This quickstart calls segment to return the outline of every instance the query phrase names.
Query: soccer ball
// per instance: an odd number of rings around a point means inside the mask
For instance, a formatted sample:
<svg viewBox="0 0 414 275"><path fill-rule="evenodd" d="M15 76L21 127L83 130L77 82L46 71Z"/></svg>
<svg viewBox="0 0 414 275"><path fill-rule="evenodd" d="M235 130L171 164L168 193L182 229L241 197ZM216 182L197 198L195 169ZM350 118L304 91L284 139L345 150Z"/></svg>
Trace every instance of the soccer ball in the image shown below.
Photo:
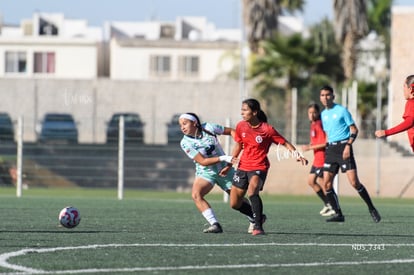
<svg viewBox="0 0 414 275"><path fill-rule="evenodd" d="M71 206L69 206L62 209L59 214L59 221L61 225L67 228L73 228L77 226L80 222L81 218L79 210L75 207Z"/></svg>

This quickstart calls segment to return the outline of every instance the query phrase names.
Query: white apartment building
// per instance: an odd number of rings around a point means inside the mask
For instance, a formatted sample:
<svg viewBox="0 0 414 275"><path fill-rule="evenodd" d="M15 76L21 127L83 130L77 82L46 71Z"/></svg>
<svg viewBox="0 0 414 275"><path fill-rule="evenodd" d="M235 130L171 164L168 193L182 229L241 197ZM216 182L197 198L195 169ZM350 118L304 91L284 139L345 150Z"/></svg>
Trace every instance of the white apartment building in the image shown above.
<svg viewBox="0 0 414 275"><path fill-rule="evenodd" d="M86 20L64 18L62 13L34 13L32 18L22 20L19 26L14 26L0 23L0 77L10 78L75 79L95 79L103 76L114 80L177 81L214 81L227 79L232 70L237 70L240 63L240 53L242 34L239 29L219 29L204 17L179 17L173 22L152 21L144 22L108 22L102 27L89 27ZM301 18L281 16L280 21L281 32L288 34L305 30ZM243 44L243 50L248 47Z"/></svg>
<svg viewBox="0 0 414 275"><path fill-rule="evenodd" d="M241 32L237 29L221 30L217 29L203 17L178 17L174 23L166 22L113 22L105 24L105 32L110 41L110 78L116 80L197 81L213 81L226 78L228 74L236 65L239 61L235 53L240 49Z"/></svg>
<svg viewBox="0 0 414 275"><path fill-rule="evenodd" d="M105 35L110 41L110 78L116 80L197 81L205 82L209 81L226 80L232 71L238 70L240 62L240 52L246 53L247 45L241 42L242 38L242 33L240 29L218 29L204 17L178 17L175 22L108 22L105 26ZM288 34L305 30L301 18L281 16L280 21L280 28L282 33Z"/></svg>
<svg viewBox="0 0 414 275"><path fill-rule="evenodd" d="M64 79L95 79L98 74L98 44L102 39L102 33L101 28L95 27L89 27L86 20L73 20L65 18L63 14L51 14L35 13L31 19L23 20L19 26L2 25L0 32L0 77L11 78L41 78Z"/></svg>

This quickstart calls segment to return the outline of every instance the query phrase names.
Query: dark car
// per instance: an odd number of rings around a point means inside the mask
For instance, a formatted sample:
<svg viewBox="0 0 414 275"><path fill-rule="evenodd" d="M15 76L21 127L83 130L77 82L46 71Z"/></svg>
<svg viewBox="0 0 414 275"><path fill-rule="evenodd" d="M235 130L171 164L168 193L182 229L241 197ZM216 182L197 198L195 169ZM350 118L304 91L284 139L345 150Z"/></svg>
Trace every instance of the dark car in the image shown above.
<svg viewBox="0 0 414 275"><path fill-rule="evenodd" d="M14 126L9 114L5 113L1 112L3 113L0 113L0 141L14 142Z"/></svg>
<svg viewBox="0 0 414 275"><path fill-rule="evenodd" d="M167 123L167 139L169 144L175 143L179 143L181 140L183 136L179 123L179 120L180 114L174 114L171 119L170 122Z"/></svg>
<svg viewBox="0 0 414 275"><path fill-rule="evenodd" d="M47 113L44 117L42 121L38 141L42 143L51 142L57 142L61 141L69 143L78 143L78 133L77 126L73 117L71 114L61 113Z"/></svg>
<svg viewBox="0 0 414 275"><path fill-rule="evenodd" d="M126 112L124 113L117 113L113 114L108 124L107 131L107 143L118 142L119 134L119 121L121 116L125 117L124 118L124 127L125 133L124 131L125 142L143 143L144 139L144 127L145 123L143 123L139 114L137 113Z"/></svg>

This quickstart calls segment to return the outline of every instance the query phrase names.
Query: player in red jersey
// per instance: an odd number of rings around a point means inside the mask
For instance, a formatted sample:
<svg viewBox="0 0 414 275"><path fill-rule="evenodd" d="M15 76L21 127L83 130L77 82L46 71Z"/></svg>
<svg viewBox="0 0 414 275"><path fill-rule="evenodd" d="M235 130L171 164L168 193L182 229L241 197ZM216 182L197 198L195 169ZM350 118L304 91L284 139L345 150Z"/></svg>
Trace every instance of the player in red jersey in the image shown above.
<svg viewBox="0 0 414 275"><path fill-rule="evenodd" d="M405 109L403 116L402 115L403 120L401 123L389 129L385 130L379 130L375 131L375 136L379 138L388 136L396 134L405 131L407 131L409 142L414 153L414 75L409 75L405 80L403 86L404 96L406 100Z"/></svg>
<svg viewBox="0 0 414 275"><path fill-rule="evenodd" d="M308 117L310 121L310 144L301 146L304 152L311 150L313 150L314 154L314 158L313 162L308 178L308 184L315 192L318 196L323 202L324 206L320 213L323 216L330 216L336 213L331 207L326 197L324 189L322 188L323 184L323 167L325 159L326 135L322 127L322 123L320 117L320 108L318 104L313 103L308 106Z"/></svg>
<svg viewBox="0 0 414 275"><path fill-rule="evenodd" d="M235 143L232 154L234 158L238 158L242 150L244 150L239 160L238 167L233 177L232 190L230 194L230 204L232 208L238 210L241 206L246 193L251 203L255 220L255 224L251 235L263 235L264 231L262 225L264 216L263 213L263 205L259 193L263 188L270 164L267 155L272 143L285 146L297 160L305 166L308 162L301 154L297 152L296 148L274 129L274 127L267 123L267 115L261 110L260 103L254 99L247 99L242 102L241 112L242 120L236 125L236 132L234 137Z"/></svg>

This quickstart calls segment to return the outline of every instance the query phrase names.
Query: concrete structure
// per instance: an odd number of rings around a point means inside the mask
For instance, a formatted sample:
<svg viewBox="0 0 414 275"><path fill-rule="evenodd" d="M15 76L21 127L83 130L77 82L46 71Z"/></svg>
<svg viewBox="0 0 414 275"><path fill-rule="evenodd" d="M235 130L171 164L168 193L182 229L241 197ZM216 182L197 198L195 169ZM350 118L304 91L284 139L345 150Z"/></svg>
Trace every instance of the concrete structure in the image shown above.
<svg viewBox="0 0 414 275"><path fill-rule="evenodd" d="M88 27L86 20L73 20L65 19L63 14L49 14L35 13L32 19L27 20L23 20L20 26L12 26L4 25L1 27L0 42L0 64L4 64L0 69L0 77L15 78L41 78L64 79L95 79L98 75L98 44L102 38L102 31L98 28Z"/></svg>
<svg viewBox="0 0 414 275"><path fill-rule="evenodd" d="M8 112L15 122L21 115L25 120L24 141L36 141L36 128L45 113L50 112L67 112L72 114L78 123L80 143L102 143L106 141L105 133L106 123L114 112L138 112L145 123L145 143L152 144L166 144L166 124L171 118L174 113L187 112L196 112L205 120L210 120L219 123L225 123L227 118L234 122L240 120L240 98L239 85L238 81L198 82L121 81L100 78L95 80L82 80L24 79L18 80L0 78L0 110Z"/></svg>
<svg viewBox="0 0 414 275"><path fill-rule="evenodd" d="M392 9L391 45L391 68L389 94L388 113L388 125L393 126L401 122L405 104L406 101L403 94L403 85L405 78L409 75L414 74L413 62L414 60L414 51L412 46L411 39L407 39L412 33L412 29L411 22L414 15L414 7L394 6ZM401 133L387 138L389 140L397 142L411 151L406 133Z"/></svg>

